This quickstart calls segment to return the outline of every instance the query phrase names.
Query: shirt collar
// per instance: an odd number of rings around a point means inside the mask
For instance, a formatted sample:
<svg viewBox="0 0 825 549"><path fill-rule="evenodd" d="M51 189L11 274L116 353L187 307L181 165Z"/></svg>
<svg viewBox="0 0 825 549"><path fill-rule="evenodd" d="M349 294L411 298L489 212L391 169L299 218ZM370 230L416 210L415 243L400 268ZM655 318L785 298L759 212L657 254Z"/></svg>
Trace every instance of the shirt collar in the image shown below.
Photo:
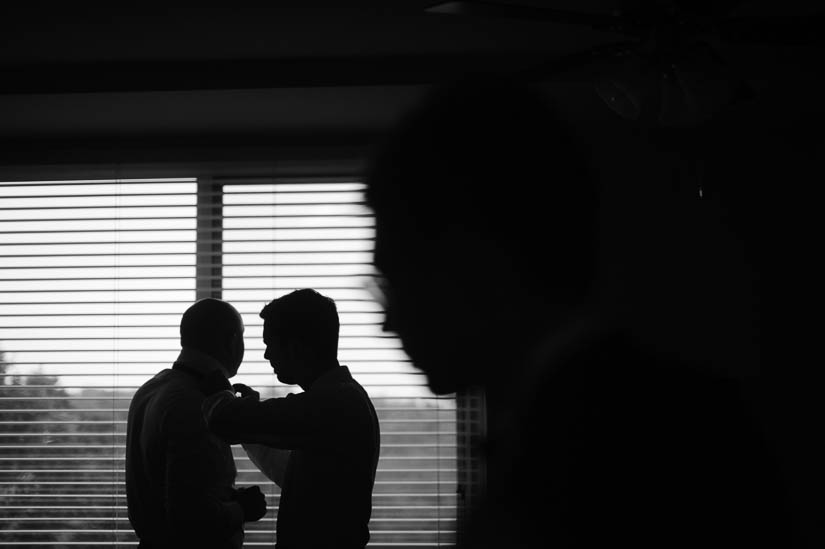
<svg viewBox="0 0 825 549"><path fill-rule="evenodd" d="M315 380L310 387L312 389L345 381L351 380L352 378L347 366L341 365L340 366L334 367L327 371L317 378Z"/></svg>
<svg viewBox="0 0 825 549"><path fill-rule="evenodd" d="M223 366L218 360L199 350L189 347L183 347L175 363L180 363L184 364L190 369L195 370L202 374L207 374L217 369L223 371L225 370Z"/></svg>

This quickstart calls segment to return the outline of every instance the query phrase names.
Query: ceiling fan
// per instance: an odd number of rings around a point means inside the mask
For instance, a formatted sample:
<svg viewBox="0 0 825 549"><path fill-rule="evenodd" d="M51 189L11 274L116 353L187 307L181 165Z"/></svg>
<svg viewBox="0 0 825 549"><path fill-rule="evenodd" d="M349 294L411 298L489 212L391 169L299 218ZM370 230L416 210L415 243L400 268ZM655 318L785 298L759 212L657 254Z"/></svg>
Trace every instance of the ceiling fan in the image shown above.
<svg viewBox="0 0 825 549"><path fill-rule="evenodd" d="M641 0L626 3L625 7L606 13L565 10L537 5L465 0L440 2L427 8L428 13L454 16L498 18L585 26L595 30L624 35L625 39L551 60L528 70L524 76L538 81L573 80L592 82L596 92L610 108L624 118L652 126L689 127L701 125L727 106L751 98L752 92L745 78L720 55L720 48L727 45L786 46L822 46L825 42L825 16L819 14L804 16L732 16L734 10L747 2L743 0Z"/></svg>

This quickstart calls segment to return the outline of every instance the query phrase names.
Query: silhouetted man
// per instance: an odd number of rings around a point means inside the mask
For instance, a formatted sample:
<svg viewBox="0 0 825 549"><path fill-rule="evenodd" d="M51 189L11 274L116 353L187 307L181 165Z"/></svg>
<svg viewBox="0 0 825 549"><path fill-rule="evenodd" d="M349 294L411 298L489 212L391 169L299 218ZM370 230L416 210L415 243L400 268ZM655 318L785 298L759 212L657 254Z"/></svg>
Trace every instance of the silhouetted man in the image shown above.
<svg viewBox="0 0 825 549"><path fill-rule="evenodd" d="M281 488L276 537L278 549L307 548L363 548L370 538L368 525L372 507L372 493L379 454L379 426L375 410L367 393L338 360L339 320L335 301L311 289L301 289L274 300L263 309L265 354L278 378L283 383L300 385L304 392L261 401L256 391L239 383L233 387L242 395L237 398L231 390L217 392L203 403L209 429L233 443L242 442L254 463Z"/></svg>
<svg viewBox="0 0 825 549"><path fill-rule="evenodd" d="M376 216L375 265L385 279L386 329L397 332L414 365L423 370L434 393L446 394L477 386L486 391L489 422L485 454L488 474L486 495L461 537L466 547L698 547L769 546L781 539L783 524L772 465L734 383L717 377L698 364L687 364L645 348L612 311L599 277L599 193L584 146L535 86L489 76L439 88L408 115L375 155L367 177L367 199Z"/></svg>
<svg viewBox="0 0 825 549"><path fill-rule="evenodd" d="M229 444L208 431L202 412L202 403L206 394L214 393L216 387L230 387L228 379L236 374L244 354L243 325L240 315L230 304L220 300L208 298L197 301L183 313L180 328L182 351L170 370L164 369L138 389L131 402L128 415L126 451L126 481L129 518L143 548L240 548L243 542L243 522L260 520L266 512L265 498L257 486L235 489L236 469Z"/></svg>

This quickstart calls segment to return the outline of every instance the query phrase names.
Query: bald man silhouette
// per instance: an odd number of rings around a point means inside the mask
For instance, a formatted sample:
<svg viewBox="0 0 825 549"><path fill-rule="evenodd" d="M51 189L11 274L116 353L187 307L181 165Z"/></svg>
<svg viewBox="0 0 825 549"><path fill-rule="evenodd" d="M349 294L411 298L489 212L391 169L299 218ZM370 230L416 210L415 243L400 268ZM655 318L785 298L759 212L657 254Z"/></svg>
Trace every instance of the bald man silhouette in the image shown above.
<svg viewBox="0 0 825 549"><path fill-rule="evenodd" d="M235 487L236 470L230 445L208 431L200 408L205 396L223 388L231 388L228 379L236 374L244 355L243 324L240 314L231 304L218 299L206 298L197 301L184 312L180 325L181 351L172 368L164 369L141 386L132 399L128 413L126 451L126 475L128 515L142 548L205 547L220 549L242 547L244 534L243 522L260 520L266 511L266 501L258 486L239 489Z"/></svg>

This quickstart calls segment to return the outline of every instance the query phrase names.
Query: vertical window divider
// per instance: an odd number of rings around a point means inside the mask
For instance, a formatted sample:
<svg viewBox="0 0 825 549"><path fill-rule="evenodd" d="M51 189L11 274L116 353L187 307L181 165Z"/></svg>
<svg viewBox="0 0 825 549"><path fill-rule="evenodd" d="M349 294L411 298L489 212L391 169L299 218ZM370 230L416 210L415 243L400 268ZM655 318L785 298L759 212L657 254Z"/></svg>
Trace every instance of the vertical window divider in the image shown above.
<svg viewBox="0 0 825 549"><path fill-rule="evenodd" d="M209 297L221 299L222 295L223 231L223 198L222 185L211 177L199 177L197 184L196 259L196 300Z"/></svg>

